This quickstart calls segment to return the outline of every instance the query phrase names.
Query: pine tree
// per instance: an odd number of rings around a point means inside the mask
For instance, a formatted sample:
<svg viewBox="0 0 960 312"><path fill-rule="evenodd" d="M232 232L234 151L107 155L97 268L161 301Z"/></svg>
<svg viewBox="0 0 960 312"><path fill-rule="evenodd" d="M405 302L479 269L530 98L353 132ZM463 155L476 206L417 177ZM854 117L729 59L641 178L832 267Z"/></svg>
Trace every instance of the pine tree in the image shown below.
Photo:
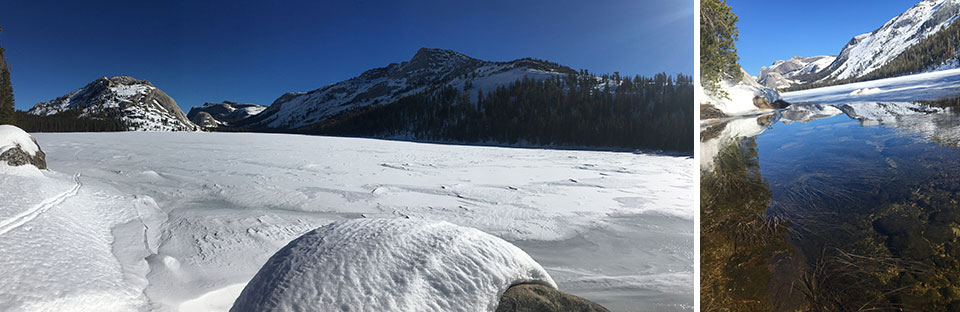
<svg viewBox="0 0 960 312"><path fill-rule="evenodd" d="M717 89L719 81L723 79L739 80L742 76L738 62L739 58L736 51L735 42L738 38L739 33L736 25L738 18L733 13L725 0L701 0L700 13L700 42L701 84L705 89L713 91Z"/></svg>
<svg viewBox="0 0 960 312"><path fill-rule="evenodd" d="M12 85L10 78L9 67L3 54L5 50L0 46L0 124L16 124L13 93Z"/></svg>

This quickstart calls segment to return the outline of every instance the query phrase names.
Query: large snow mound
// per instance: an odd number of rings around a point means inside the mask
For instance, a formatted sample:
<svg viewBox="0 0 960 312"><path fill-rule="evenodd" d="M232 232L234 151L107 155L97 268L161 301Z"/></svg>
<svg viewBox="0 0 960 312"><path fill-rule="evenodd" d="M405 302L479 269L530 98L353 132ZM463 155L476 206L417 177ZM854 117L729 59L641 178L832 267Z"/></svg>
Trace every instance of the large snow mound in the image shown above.
<svg viewBox="0 0 960 312"><path fill-rule="evenodd" d="M556 288L556 284L543 268L519 248L499 238L475 229L458 226L447 222L404 219L356 219L334 222L301 236L273 255L244 289L230 311L494 311L502 294L512 285L523 283L543 284Z"/></svg>
<svg viewBox="0 0 960 312"><path fill-rule="evenodd" d="M39 150L39 148L32 136L18 127L11 125L0 125L0 154L10 149L19 147L22 150L34 157Z"/></svg>

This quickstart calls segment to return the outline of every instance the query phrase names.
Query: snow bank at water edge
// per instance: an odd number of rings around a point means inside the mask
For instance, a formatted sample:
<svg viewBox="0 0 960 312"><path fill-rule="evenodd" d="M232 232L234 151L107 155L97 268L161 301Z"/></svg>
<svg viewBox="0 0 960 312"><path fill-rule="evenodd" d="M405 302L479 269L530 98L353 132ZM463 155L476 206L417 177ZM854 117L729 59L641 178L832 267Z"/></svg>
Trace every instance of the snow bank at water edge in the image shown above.
<svg viewBox="0 0 960 312"><path fill-rule="evenodd" d="M528 255L512 244L475 229L457 226L447 222L403 219L358 219L335 222L305 234L274 254L241 293L230 311L494 311L502 294L512 285L534 283L556 288L556 284L543 268Z"/></svg>
<svg viewBox="0 0 960 312"><path fill-rule="evenodd" d="M783 94L784 100L793 103L812 103L825 104L836 103L881 101L898 102L908 102L922 100L935 100L960 94L960 69L948 70L862 82L791 92Z"/></svg>

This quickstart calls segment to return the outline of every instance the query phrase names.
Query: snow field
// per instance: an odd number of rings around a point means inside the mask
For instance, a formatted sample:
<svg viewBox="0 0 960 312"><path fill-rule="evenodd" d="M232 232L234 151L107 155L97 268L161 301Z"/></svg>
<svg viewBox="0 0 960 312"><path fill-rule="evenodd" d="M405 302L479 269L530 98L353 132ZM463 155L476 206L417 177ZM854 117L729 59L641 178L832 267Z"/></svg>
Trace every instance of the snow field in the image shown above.
<svg viewBox="0 0 960 312"><path fill-rule="evenodd" d="M78 289L87 289L79 298L108 297L130 309L181 311L226 309L269 257L295 237L337 220L365 218L395 218L444 221L481 230L520 247L553 276L560 290L580 295L615 310L690 310L693 303L693 182L690 158L626 153L529 149L428 144L366 139L275 134L122 132L118 133L34 134L48 155L49 171L0 170L0 188L13 191L0 193L0 217L4 221L74 188L74 174L80 174L80 191L0 237L0 250L26 250L14 256L5 252L0 274L23 277L0 280L0 310L24 310L58 304ZM83 269L72 260L93 257ZM48 244L35 249L37 232ZM40 277L67 276L56 281Z"/></svg>

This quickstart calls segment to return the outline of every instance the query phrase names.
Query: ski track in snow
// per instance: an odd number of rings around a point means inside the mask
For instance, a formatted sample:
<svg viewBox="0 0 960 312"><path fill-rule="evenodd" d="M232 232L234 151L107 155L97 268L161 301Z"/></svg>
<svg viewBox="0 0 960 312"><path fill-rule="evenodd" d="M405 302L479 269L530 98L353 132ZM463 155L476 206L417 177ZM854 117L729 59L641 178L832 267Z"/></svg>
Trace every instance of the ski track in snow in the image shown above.
<svg viewBox="0 0 960 312"><path fill-rule="evenodd" d="M57 206L69 198L77 195L82 185L80 179L81 173L74 174L75 185L69 190L46 200L35 206L11 218L1 221L0 222L0 235L3 235L27 223L56 206Z"/></svg>

